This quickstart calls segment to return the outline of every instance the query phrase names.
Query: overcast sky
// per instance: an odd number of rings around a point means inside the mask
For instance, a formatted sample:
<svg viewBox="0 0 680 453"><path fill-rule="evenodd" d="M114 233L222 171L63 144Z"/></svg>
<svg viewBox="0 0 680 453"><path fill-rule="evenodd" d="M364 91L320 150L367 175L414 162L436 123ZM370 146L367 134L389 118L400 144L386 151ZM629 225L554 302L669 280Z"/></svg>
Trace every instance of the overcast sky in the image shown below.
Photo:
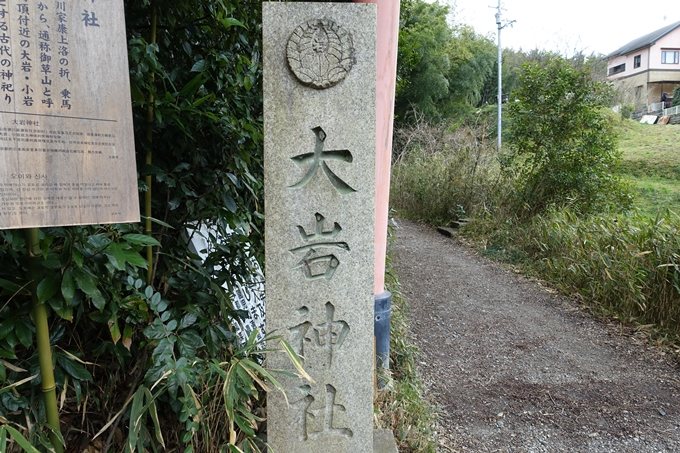
<svg viewBox="0 0 680 453"><path fill-rule="evenodd" d="M501 32L501 46L517 49L530 50L535 48L553 50L569 55L575 50L607 54L637 38L671 23L680 21L680 0L643 1L621 0L564 0L560 1L540 0L502 0L502 15L503 23L513 20L517 21L510 27L504 28ZM473 26L478 33L491 36L497 43L497 27L495 17L498 0L440 0L440 3L449 4L455 12L454 20Z"/></svg>

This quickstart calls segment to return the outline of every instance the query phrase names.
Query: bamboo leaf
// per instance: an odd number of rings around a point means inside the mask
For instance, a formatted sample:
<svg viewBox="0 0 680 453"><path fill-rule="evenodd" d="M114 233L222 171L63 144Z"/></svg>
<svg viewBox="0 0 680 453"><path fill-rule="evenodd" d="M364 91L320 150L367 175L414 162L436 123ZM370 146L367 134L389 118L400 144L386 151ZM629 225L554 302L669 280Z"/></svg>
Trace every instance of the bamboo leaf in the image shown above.
<svg viewBox="0 0 680 453"><path fill-rule="evenodd" d="M14 331L16 320L15 318L9 317L1 322L0 325L0 339L3 339L12 332Z"/></svg>
<svg viewBox="0 0 680 453"><path fill-rule="evenodd" d="M0 428L0 435L4 440L7 432L12 437L14 441L22 447L26 453L40 453L40 451L31 445L29 441L25 439L23 435L19 431L9 425L5 425ZM0 449L0 451L5 451L4 449Z"/></svg>
<svg viewBox="0 0 680 453"><path fill-rule="evenodd" d="M37 288L37 295L40 303L44 303L58 292L60 288L60 274L55 273L44 278L38 285Z"/></svg>
<svg viewBox="0 0 680 453"><path fill-rule="evenodd" d="M26 287L26 285L22 286L12 282L4 279L0 279L0 288L3 288L14 294L29 295L30 291Z"/></svg>
<svg viewBox="0 0 680 453"><path fill-rule="evenodd" d="M80 380L89 381L93 380L92 376L89 371L82 366L77 363L69 357L62 353L55 353L57 361L64 371L76 379Z"/></svg>
<svg viewBox="0 0 680 453"><path fill-rule="evenodd" d="M68 351L62 348L59 349L67 356L73 360L87 366L93 366L96 364L94 363L85 361Z"/></svg>
<svg viewBox="0 0 680 453"><path fill-rule="evenodd" d="M232 18L221 18L220 21L222 25L226 28L229 28L233 26L237 26L239 27L246 28L246 26L240 21L236 19Z"/></svg>
<svg viewBox="0 0 680 453"><path fill-rule="evenodd" d="M152 217L142 216L140 217L144 220L149 220L153 223L155 223L161 226L165 226L164 227L173 229L175 228L171 225L167 223L157 219L156 219Z"/></svg>
<svg viewBox="0 0 680 453"><path fill-rule="evenodd" d="M297 370L300 376L305 379L312 383L316 383L311 377L304 369L302 360L299 356L285 340L281 339L280 343L284 351L289 357L294 366Z"/></svg>
<svg viewBox="0 0 680 453"><path fill-rule="evenodd" d="M203 71L205 68L205 60L199 60L191 67L191 71L189 72L203 72Z"/></svg>
<svg viewBox="0 0 680 453"><path fill-rule="evenodd" d="M248 359L244 359L238 361L242 370L250 376L250 378L259 384L264 391L269 392L269 388L266 385L253 370L256 370L254 361Z"/></svg>
<svg viewBox="0 0 680 453"><path fill-rule="evenodd" d="M62 278L61 285L61 291L62 295L67 302L71 300L75 296L75 292L76 288L72 273L74 272L70 268L65 270Z"/></svg>
<svg viewBox="0 0 680 453"><path fill-rule="evenodd" d="M199 73L180 90L180 96L192 94L200 87L203 82L203 74ZM200 60L193 65L191 72L201 72L205 67L205 60Z"/></svg>
<svg viewBox="0 0 680 453"><path fill-rule="evenodd" d="M15 372L21 373L26 372L27 372L27 370L16 366L4 360L0 360L0 364L1 363L9 369Z"/></svg>
<svg viewBox="0 0 680 453"><path fill-rule="evenodd" d="M250 361L249 365L258 373L273 385L276 389L282 390L283 388L279 382L273 377L271 373L255 362L254 361ZM262 386L265 391L269 391L266 387ZM261 381L256 379L259 384Z"/></svg>
<svg viewBox="0 0 680 453"><path fill-rule="evenodd" d="M156 438L161 445L165 448L165 445L158 417L157 408L155 404L155 400L151 400L149 404L149 412L151 417L154 424L154 428L156 436ZM147 398L152 398L150 391Z"/></svg>
<svg viewBox="0 0 680 453"><path fill-rule="evenodd" d="M135 395L131 395L126 401L118 412L100 429L100 431L95 434L92 439L94 440L107 430L117 419L126 409L129 404L133 399Z"/></svg>
<svg viewBox="0 0 680 453"><path fill-rule="evenodd" d="M140 234L127 234L122 237L126 242L137 245L148 246L161 246L160 242L159 242L153 237L148 235Z"/></svg>
<svg viewBox="0 0 680 453"><path fill-rule="evenodd" d="M136 445L140 430L143 413L142 411L146 388L142 385L136 390L130 412L130 423L127 443L127 447L129 451L135 450Z"/></svg>
<svg viewBox="0 0 680 453"><path fill-rule="evenodd" d="M0 394L2 394L13 389L14 388L18 387L32 380L37 377L40 373L37 373L33 375L16 382L11 384L11 385L4 387L0 389Z"/></svg>
<svg viewBox="0 0 680 453"><path fill-rule="evenodd" d="M12 351L8 351L5 349L1 347L0 348L0 357L10 359L17 359L17 358L16 354Z"/></svg>
<svg viewBox="0 0 680 453"><path fill-rule="evenodd" d="M21 344L27 348L31 346L33 342L33 331L34 327L28 320L24 319L20 319L15 325L14 333Z"/></svg>

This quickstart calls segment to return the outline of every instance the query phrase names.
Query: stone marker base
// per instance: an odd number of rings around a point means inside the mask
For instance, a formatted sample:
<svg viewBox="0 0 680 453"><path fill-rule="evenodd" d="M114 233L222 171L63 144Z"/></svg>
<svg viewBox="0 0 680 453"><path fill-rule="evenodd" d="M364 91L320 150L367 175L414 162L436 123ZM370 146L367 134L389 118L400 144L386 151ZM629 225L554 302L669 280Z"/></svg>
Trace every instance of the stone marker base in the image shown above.
<svg viewBox="0 0 680 453"><path fill-rule="evenodd" d="M392 431L388 429L373 430L373 453L398 453L396 442ZM265 444L267 440L267 436L266 433L261 433L257 435L261 440L261 442L257 442L258 447L263 451L267 451ZM332 453L336 452L328 452Z"/></svg>
<svg viewBox="0 0 680 453"><path fill-rule="evenodd" d="M374 430L373 441L373 453L398 453L396 442L392 431L388 429L382 429L380 430Z"/></svg>

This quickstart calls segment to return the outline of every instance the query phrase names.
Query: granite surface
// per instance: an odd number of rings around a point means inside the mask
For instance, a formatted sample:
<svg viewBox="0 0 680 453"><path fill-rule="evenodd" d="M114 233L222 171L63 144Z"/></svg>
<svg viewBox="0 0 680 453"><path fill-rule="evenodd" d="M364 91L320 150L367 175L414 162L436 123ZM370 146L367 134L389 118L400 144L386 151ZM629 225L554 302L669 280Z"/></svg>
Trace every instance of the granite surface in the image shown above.
<svg viewBox="0 0 680 453"><path fill-rule="evenodd" d="M304 356L305 368L315 382L299 378L281 377L286 395L275 391L268 395L268 440L275 452L373 452L373 270L374 262L376 15L375 4L294 3L263 2L265 213L267 332L281 335L299 355ZM294 370L284 353L267 355L268 368ZM290 61L302 60L305 73L302 81L291 69ZM338 75L338 67L346 73Z"/></svg>

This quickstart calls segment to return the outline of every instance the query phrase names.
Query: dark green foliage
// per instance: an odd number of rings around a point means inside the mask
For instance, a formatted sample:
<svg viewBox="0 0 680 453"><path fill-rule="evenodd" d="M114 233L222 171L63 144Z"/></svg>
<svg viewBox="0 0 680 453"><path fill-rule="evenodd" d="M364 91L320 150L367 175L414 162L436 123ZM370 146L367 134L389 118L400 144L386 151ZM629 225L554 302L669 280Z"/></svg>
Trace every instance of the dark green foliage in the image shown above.
<svg viewBox="0 0 680 453"><path fill-rule="evenodd" d="M676 86L673 92L673 97L671 106L675 106L680 105L680 85Z"/></svg>
<svg viewBox="0 0 680 453"><path fill-rule="evenodd" d="M447 75L449 82L449 96L443 101L440 109L446 118L456 118L482 104L483 92L486 81L492 80L497 84L497 47L490 39L476 34L472 28L463 24L454 28L454 38L449 46L449 52L451 63L451 68Z"/></svg>
<svg viewBox="0 0 680 453"><path fill-rule="evenodd" d="M525 63L519 87L512 96L518 102L512 102L509 108L509 132L507 141L510 151L503 161L505 170L517 174L516 201L526 215L534 215L552 205L561 206L570 205L582 212L591 212L613 204L626 208L629 198L620 181L612 172L620 158L616 145L612 121L602 110L612 96L610 87L606 83L594 81L588 68L576 69L571 63L560 58L554 58L544 65Z"/></svg>
<svg viewBox="0 0 680 453"><path fill-rule="evenodd" d="M464 25L450 25L448 18L450 11L449 6L418 0L402 2L401 9L395 111L398 121L406 120L408 112L415 110L424 114L429 121L436 121L468 114L473 106L477 106L481 100L484 83L493 72L496 50L492 41L475 33L472 28Z"/></svg>
<svg viewBox="0 0 680 453"><path fill-rule="evenodd" d="M228 360L239 345L230 325L237 316L222 285L250 281L252 259L262 258L262 115L260 47L261 3L236 0L165 0L154 3L158 16L157 43L151 43L152 4L148 1L125 1L138 169L140 176L152 175L152 216L157 219L153 238L143 235L141 225L114 225L42 229L41 238L43 278L38 285L38 298L53 309L50 325L58 393L66 396L62 416L69 414L89 439L121 408L131 390L145 383L152 391L166 427L165 442L199 451L218 451L215 445L228 443L226 438L196 440L199 429L194 393L200 393L221 379L210 364ZM27 282L25 241L21 231L1 231L0 240L0 355L10 366L0 363L0 388L9 386L35 374L37 367ZM39 423L43 417L38 376L0 395L0 415L23 427L29 419L34 426L26 435L36 446L47 441ZM219 242L204 264L187 249L188 231L202 224L213 225L227 241ZM136 444L154 450L158 442L150 425L135 433ZM145 280L147 263L141 254L146 245L157 245L151 286ZM254 387L240 394L239 407L249 407L248 398L260 398ZM151 97L153 112L151 141L147 140L147 111ZM129 406L119 427L127 434ZM153 151L153 165L144 165L146 151ZM87 417L81 417L84 399L88 398ZM142 198L148 187L140 180ZM224 416L217 423L228 424ZM79 426L82 418L89 424Z"/></svg>
<svg viewBox="0 0 680 453"><path fill-rule="evenodd" d="M437 117L439 113L436 104L448 94L448 80L446 76L450 68L450 62L445 48L452 35L446 20L449 8L435 3L430 4L420 0L413 0L403 4L401 10L399 40L395 110L396 118L404 118L409 110L416 109L423 112L429 117Z"/></svg>

